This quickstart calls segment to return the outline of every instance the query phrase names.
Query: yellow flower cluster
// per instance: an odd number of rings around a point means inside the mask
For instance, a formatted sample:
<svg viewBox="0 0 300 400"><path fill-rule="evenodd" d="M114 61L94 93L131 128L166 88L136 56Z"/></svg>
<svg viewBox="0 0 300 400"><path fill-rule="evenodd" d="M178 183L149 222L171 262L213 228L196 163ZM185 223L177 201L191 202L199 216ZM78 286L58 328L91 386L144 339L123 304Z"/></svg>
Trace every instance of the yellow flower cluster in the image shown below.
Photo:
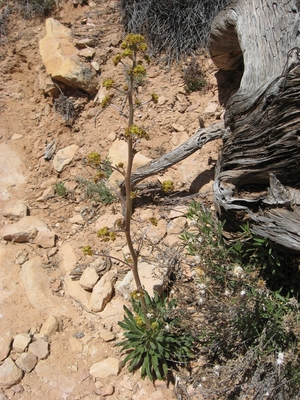
<svg viewBox="0 0 300 400"><path fill-rule="evenodd" d="M97 235L102 241L107 242L111 240L112 241L114 241L116 239L116 235L115 232L111 231L110 231L108 227L102 227L97 233Z"/></svg>

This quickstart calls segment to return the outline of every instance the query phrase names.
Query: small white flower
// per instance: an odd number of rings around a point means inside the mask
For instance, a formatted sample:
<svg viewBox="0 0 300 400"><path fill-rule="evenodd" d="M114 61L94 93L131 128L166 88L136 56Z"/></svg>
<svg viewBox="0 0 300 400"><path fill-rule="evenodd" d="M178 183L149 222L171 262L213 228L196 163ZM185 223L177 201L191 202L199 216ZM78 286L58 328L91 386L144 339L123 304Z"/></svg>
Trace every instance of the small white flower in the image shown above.
<svg viewBox="0 0 300 400"><path fill-rule="evenodd" d="M224 296L225 295L227 297L229 297L231 294L229 290L225 290Z"/></svg>
<svg viewBox="0 0 300 400"><path fill-rule="evenodd" d="M218 377L220 374L219 369L220 371L220 366L219 365L215 365L214 368L214 372Z"/></svg>
<svg viewBox="0 0 300 400"><path fill-rule="evenodd" d="M203 298L199 298L198 301L198 305L200 305L204 303L204 299Z"/></svg>
<svg viewBox="0 0 300 400"><path fill-rule="evenodd" d="M244 290L243 289L240 293L240 297L241 295L242 297L246 295L246 291Z"/></svg>
<svg viewBox="0 0 300 400"><path fill-rule="evenodd" d="M169 324L166 324L165 327L166 330L169 330L170 328Z"/></svg>
<svg viewBox="0 0 300 400"><path fill-rule="evenodd" d="M276 365L279 366L283 364L284 362L284 353L282 352L278 352L277 360L276 361Z"/></svg>
<svg viewBox="0 0 300 400"><path fill-rule="evenodd" d="M146 314L147 318L151 318L153 314L149 313Z"/></svg>
<svg viewBox="0 0 300 400"><path fill-rule="evenodd" d="M201 283L197 285L198 288L203 290L204 288L205 290L206 286L204 283Z"/></svg>

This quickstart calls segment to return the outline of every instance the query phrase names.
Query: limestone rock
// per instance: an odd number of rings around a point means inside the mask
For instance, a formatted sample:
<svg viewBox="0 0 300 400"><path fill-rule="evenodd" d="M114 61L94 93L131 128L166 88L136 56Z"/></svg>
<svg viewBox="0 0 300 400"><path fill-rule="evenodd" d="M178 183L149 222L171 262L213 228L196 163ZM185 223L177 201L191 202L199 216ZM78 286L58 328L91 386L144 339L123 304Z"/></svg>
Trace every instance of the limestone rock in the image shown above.
<svg viewBox="0 0 300 400"><path fill-rule="evenodd" d="M42 195L38 198L37 199L38 202L43 202L47 201L51 198L55 197L55 191L53 187L49 187L45 189Z"/></svg>
<svg viewBox="0 0 300 400"><path fill-rule="evenodd" d="M75 155L75 154L79 148L80 147L74 144L73 144L58 151L53 160L53 166L54 168L57 172L61 172L64 168L67 165L71 163Z"/></svg>
<svg viewBox="0 0 300 400"><path fill-rule="evenodd" d="M85 48L81 50L80 50L78 54L79 54L80 57L86 58L89 59L87 58L92 58L95 54L95 49L89 48Z"/></svg>
<svg viewBox="0 0 300 400"><path fill-rule="evenodd" d="M177 132L183 132L185 131L185 127L184 126L180 124L175 123L171 125L173 129Z"/></svg>
<svg viewBox="0 0 300 400"><path fill-rule="evenodd" d="M209 116L213 116L217 110L218 106L219 105L215 102L210 102L207 106L204 111L204 115L205 114Z"/></svg>
<svg viewBox="0 0 300 400"><path fill-rule="evenodd" d="M83 272L82 276L80 278L79 283L85 290L89 290L88 291L93 289L99 279L99 276L95 269L91 267L87 267Z"/></svg>
<svg viewBox="0 0 300 400"><path fill-rule="evenodd" d="M94 287L92 293L89 304L90 311L99 312L103 311L105 307L112 297L113 293L113 280L117 273L114 269L104 274L103 276Z"/></svg>
<svg viewBox="0 0 300 400"><path fill-rule="evenodd" d="M51 17L46 20L46 35L39 43L41 57L47 73L49 75L54 79L76 88L80 88L90 94L96 94L98 82L96 72L87 64L80 60L78 53L78 49L71 43L71 30L65 27L59 22Z"/></svg>
<svg viewBox="0 0 300 400"><path fill-rule="evenodd" d="M49 343L45 340L42 338L38 338L37 340L33 342L29 345L28 352L35 355L38 359L45 359L49 354Z"/></svg>
<svg viewBox="0 0 300 400"><path fill-rule="evenodd" d="M108 227L110 229L114 229L115 227L116 221L124 219L123 214L119 213L115 214L107 213L102 215L96 220L95 225L95 230L96 232L102 228L104 227Z"/></svg>
<svg viewBox="0 0 300 400"><path fill-rule="evenodd" d="M16 361L16 365L23 370L23 371L28 373L32 371L36 365L37 363L38 358L34 354L30 353L22 353L18 359Z"/></svg>
<svg viewBox="0 0 300 400"><path fill-rule="evenodd" d="M84 225L85 223L85 221L81 214L76 214L78 215L75 215L69 219L70 223L80 225Z"/></svg>
<svg viewBox="0 0 300 400"><path fill-rule="evenodd" d="M113 143L109 151L108 157L112 164L113 165L117 165L121 162L124 163L124 168L127 164L127 144L124 140L116 139ZM150 158L145 156L139 152L135 156L133 162L133 171L142 166L153 160ZM116 180L123 181L124 179L123 175L114 170L109 180L113 185Z"/></svg>
<svg viewBox="0 0 300 400"><path fill-rule="evenodd" d="M100 332L99 332L101 339L102 339L106 342L109 342L115 339L116 337L114 333L106 329L100 329Z"/></svg>
<svg viewBox="0 0 300 400"><path fill-rule="evenodd" d="M31 341L31 337L29 334L25 333L20 333L15 336L13 343L13 349L18 352L21 353L25 350Z"/></svg>
<svg viewBox="0 0 300 400"><path fill-rule="evenodd" d="M10 351L11 345L13 338L11 334L9 333L4 334L6 335L1 335L0 338L0 362L5 359L8 355Z"/></svg>
<svg viewBox="0 0 300 400"><path fill-rule="evenodd" d="M167 230L166 231L167 226L166 221L163 219L162 219L158 221L157 226L151 225L147 231L146 234L148 239L152 242L156 244L160 242L166 234Z"/></svg>
<svg viewBox="0 0 300 400"><path fill-rule="evenodd" d="M107 378L111 376L117 376L119 373L122 367L122 362L118 359L114 357L109 357L96 363L91 366L90 371L89 371L92 376L96 378Z"/></svg>
<svg viewBox="0 0 300 400"><path fill-rule="evenodd" d="M11 241L19 243L28 242L32 242L37 244L44 248L54 247L55 241L55 234L49 230L47 226L43 221L36 217L32 216L25 216L17 222L9 225L4 226L0 233L4 240Z"/></svg>
<svg viewBox="0 0 300 400"><path fill-rule="evenodd" d="M23 201L15 199L10 199L2 203L1 211L4 217L13 220L19 219L26 216L28 213L28 209L27 205Z"/></svg>
<svg viewBox="0 0 300 400"><path fill-rule="evenodd" d="M14 362L11 357L8 357L0 367L0 388L7 389L20 382L23 376L23 372Z"/></svg>
<svg viewBox="0 0 300 400"><path fill-rule="evenodd" d="M162 269L156 265L152 265L146 262L140 262L139 265L139 273L142 285L152 298L155 292L162 293L164 289L167 278L169 272L166 268ZM129 298L130 293L136 289L136 287L131 270L125 276L121 282L116 285L116 290L123 295L125 299Z"/></svg>
<svg viewBox="0 0 300 400"><path fill-rule="evenodd" d="M59 322L55 316L52 315L51 314L42 326L40 332L43 335L49 337L56 333L58 331L59 327Z"/></svg>
<svg viewBox="0 0 300 400"><path fill-rule="evenodd" d="M33 257L23 264L20 275L22 280L23 286L28 299L33 306L39 310L44 313L46 312L50 314L69 315L69 309L62 303L60 299L53 295L51 288L50 277L44 271L41 267L43 260L39 257Z"/></svg>

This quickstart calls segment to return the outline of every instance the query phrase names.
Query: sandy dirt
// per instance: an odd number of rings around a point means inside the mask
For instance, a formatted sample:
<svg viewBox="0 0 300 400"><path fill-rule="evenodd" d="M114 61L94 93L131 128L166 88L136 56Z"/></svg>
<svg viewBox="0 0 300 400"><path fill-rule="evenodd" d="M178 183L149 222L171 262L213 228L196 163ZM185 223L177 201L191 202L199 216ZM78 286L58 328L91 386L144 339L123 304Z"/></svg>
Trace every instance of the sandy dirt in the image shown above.
<svg viewBox="0 0 300 400"><path fill-rule="evenodd" d="M95 379L89 373L90 366L102 358L113 356L121 358L119 351L114 345L121 333L117 322L122 319L124 299L117 292L101 316L88 313L79 302L73 299L66 283L66 273L78 265L84 268L89 262L82 253L82 245L101 248L95 232L95 221L102 215L121 211L119 203L106 206L94 200L86 199L77 182L78 176L91 180L93 172L86 162L87 155L95 150L105 157L126 125L126 122L112 106L102 112L101 107L94 99L70 90L67 94L73 97L76 108L76 117L73 126L67 126L54 109L52 96L44 94L40 83L47 77L39 53L39 40L45 36L45 23L41 20L26 20L12 13L8 26L8 41L0 47L0 206L8 199L22 200L27 204L30 215L40 218L57 236L55 247L48 250L32 243L13 243L2 240L0 244L0 334L37 333L49 315L55 315L60 321L59 331L50 338L50 355L44 360L40 360L33 371L25 376L19 384L2 392L9 399L31 400L36 399L58 400L101 399L106 395L112 399L140 399L147 395L149 399L167 399L176 398L172 387L160 382L156 388L148 381L140 381L138 373L130 375L124 367L117 376L106 379ZM151 92L156 92L161 100L161 105L145 105L137 112L138 118L149 132L150 140L139 144L138 150L145 156L154 159L176 147L199 128L199 116L207 127L222 116L223 109L219 103L215 76L216 70L205 53L196 57L206 75L209 90L186 94L182 77L182 69L186 64L166 66L157 59L152 59L145 85L141 89L141 100L145 101ZM96 26L97 44L94 58L100 65L99 83L113 73L116 81L123 82L123 69L113 69L112 58L117 52L124 34L117 2L98 2L76 7L68 0L54 16L62 23L76 31L88 29L87 19ZM191 156L158 176L152 177L153 181L170 177L175 185L174 201L170 203L155 199L139 202L135 211L137 218L148 209L161 217L168 214L175 204L186 205L193 194L207 205L211 206L211 190L215 164L221 144L218 140L209 144ZM58 174L53 167L53 159L46 161L44 157L45 147L55 140L57 150L73 144L80 146L72 162ZM44 201L38 200L47 188L54 186L56 182L63 182L70 193L67 199L54 196ZM107 343L100 337L99 330L104 328L113 332L117 339ZM83 224L72 224L69 219L79 214L87 216ZM209 103L217 103L217 110L211 114L204 113ZM15 261L23 254L32 266L19 264ZM0 228L12 222L0 214ZM119 251L125 243L119 241L115 252ZM126 275L121 266L117 265L120 276ZM85 336L77 338L80 331ZM12 351L12 359L18 356ZM175 129L174 124L184 128Z"/></svg>

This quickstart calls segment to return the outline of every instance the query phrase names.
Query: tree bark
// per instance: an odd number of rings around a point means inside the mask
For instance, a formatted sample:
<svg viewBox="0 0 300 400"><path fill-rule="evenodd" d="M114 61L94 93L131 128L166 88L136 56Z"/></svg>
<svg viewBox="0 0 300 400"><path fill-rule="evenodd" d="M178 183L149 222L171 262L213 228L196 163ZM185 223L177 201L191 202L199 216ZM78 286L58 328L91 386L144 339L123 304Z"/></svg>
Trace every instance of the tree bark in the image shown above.
<svg viewBox="0 0 300 400"><path fill-rule="evenodd" d="M291 250L300 252L300 71L300 19L295 0L278 1L264 0L238 0L219 13L212 25L209 48L212 59L219 68L225 70L235 70L243 64L244 70L239 89L227 102L225 117L225 133L223 137L223 148L217 164L214 186L214 201L217 210L222 219L226 219L227 230L236 230L249 219L255 232Z"/></svg>

